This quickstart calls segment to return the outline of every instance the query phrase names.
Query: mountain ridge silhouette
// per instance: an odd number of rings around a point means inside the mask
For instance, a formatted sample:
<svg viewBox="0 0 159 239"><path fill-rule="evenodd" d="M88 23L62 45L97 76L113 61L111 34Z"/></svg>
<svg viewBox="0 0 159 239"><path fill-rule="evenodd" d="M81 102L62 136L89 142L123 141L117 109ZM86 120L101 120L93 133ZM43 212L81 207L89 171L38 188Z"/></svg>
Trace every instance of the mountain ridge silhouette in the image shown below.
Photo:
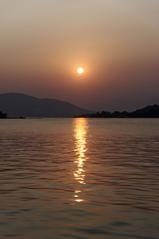
<svg viewBox="0 0 159 239"><path fill-rule="evenodd" d="M8 115L8 117L71 117L79 115L88 113L89 111L85 109L79 107L66 101L59 100L50 98L40 98L25 94L21 93L3 93L5 94L0 94L0 110Z"/></svg>

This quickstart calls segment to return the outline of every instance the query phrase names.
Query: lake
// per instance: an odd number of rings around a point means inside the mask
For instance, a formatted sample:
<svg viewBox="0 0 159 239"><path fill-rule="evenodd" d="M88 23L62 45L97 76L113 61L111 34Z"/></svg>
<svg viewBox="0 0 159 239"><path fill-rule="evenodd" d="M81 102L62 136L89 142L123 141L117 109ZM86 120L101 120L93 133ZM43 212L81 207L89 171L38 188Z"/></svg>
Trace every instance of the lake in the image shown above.
<svg viewBox="0 0 159 239"><path fill-rule="evenodd" d="M41 239L117 239L159 239L159 119L91 119L77 118L75 119L40 119L12 120L0 120L0 238Z"/></svg>

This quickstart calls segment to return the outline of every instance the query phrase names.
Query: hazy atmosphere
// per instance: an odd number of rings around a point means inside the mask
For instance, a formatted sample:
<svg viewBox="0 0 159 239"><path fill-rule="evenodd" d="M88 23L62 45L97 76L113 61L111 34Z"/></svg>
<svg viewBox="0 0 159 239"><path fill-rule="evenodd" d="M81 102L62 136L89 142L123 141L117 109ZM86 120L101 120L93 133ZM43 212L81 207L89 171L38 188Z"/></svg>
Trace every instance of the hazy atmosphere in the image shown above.
<svg viewBox="0 0 159 239"><path fill-rule="evenodd" d="M159 103L159 93L158 95L159 84L159 0L153 0L78 0L32 0L28 1L22 0L0 0L0 93L7 92L21 92L40 97L48 97L66 100L85 108L92 109L106 109L110 110L119 109L125 109L129 110L149 104ZM76 73L75 69L81 65L85 70L85 74L79 77Z"/></svg>
<svg viewBox="0 0 159 239"><path fill-rule="evenodd" d="M0 238L7 239L118 239L159 239L159 231L159 126L159 0L0 0L0 185Z"/></svg>

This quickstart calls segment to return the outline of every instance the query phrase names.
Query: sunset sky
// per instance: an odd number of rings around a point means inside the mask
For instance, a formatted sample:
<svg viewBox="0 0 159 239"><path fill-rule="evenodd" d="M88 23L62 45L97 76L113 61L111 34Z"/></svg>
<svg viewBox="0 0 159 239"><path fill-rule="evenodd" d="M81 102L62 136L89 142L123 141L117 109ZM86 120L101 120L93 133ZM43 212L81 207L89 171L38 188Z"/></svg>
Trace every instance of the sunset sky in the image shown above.
<svg viewBox="0 0 159 239"><path fill-rule="evenodd" d="M118 109L129 110L149 104L159 103L159 0L44 0L0 0L0 93L9 92L21 92L40 97L48 97L66 100L83 107L91 109L100 109L111 110ZM86 71L80 77L76 72L76 67L83 67Z"/></svg>

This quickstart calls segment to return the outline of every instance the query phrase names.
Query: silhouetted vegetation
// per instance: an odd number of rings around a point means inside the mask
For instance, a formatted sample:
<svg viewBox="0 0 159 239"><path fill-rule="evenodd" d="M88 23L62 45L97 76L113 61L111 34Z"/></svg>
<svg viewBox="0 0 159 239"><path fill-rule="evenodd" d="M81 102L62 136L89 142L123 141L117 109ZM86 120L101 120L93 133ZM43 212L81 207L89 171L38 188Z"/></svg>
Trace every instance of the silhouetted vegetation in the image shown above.
<svg viewBox="0 0 159 239"><path fill-rule="evenodd" d="M0 119L4 119L7 118L7 114L4 113L0 111Z"/></svg>
<svg viewBox="0 0 159 239"><path fill-rule="evenodd" d="M112 112L102 111L94 113L91 113L86 115L82 115L82 117L99 118L141 118L158 118L159 116L159 105L158 105L154 104L156 105L151 105L146 107L132 112L122 111L123 112L118 111Z"/></svg>

